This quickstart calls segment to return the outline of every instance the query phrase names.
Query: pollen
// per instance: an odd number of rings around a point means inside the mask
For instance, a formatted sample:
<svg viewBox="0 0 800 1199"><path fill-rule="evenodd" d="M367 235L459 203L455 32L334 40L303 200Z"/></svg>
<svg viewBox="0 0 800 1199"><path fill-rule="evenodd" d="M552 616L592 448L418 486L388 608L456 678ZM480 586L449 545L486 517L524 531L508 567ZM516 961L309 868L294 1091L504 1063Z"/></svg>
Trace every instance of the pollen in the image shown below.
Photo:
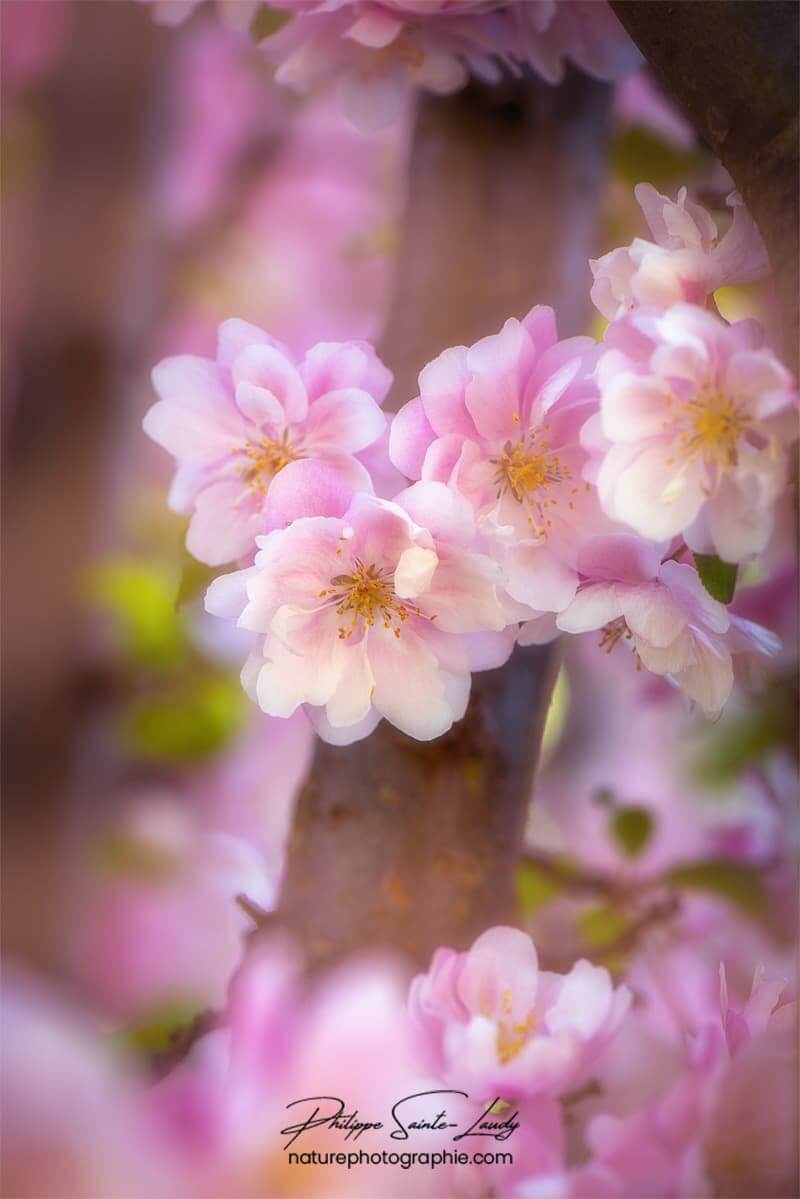
<svg viewBox="0 0 800 1199"><path fill-rule="evenodd" d="M336 612L345 619L338 629L338 635L341 640L348 640L364 632L379 622L382 627L399 638L402 626L411 615L424 616L418 606L398 598L393 591L390 571L382 570L373 564L367 565L355 558L350 574L337 574L329 581L331 586L320 591L320 598L329 599L336 603ZM429 620L434 621L436 616L428 616Z"/></svg>
<svg viewBox="0 0 800 1199"><path fill-rule="evenodd" d="M680 435L681 448L690 458L701 454L708 463L716 465L723 469L737 466L739 442L751 426L751 418L743 407L718 391L707 387L686 404L687 426Z"/></svg>
<svg viewBox="0 0 800 1199"><path fill-rule="evenodd" d="M502 1021L498 1024L497 1035L497 1055L501 1064L505 1064L517 1056L523 1049L536 1030L536 1018L532 1011L525 1021L510 1023Z"/></svg>
<svg viewBox="0 0 800 1199"><path fill-rule="evenodd" d="M601 631L601 638L598 647L610 654L614 649L622 638L631 639L632 634L624 617L620 617L604 625Z"/></svg>
<svg viewBox="0 0 800 1199"><path fill-rule="evenodd" d="M302 456L289 442L286 432L280 441L263 438L258 441L249 441L240 452L244 460L237 469L246 487L261 497L265 496L272 480L287 464Z"/></svg>
<svg viewBox="0 0 800 1199"><path fill-rule="evenodd" d="M489 461L496 467L494 479L499 500L505 493L510 493L514 500L528 509L528 522L539 537L544 537L552 524L546 510L556 505L558 501L550 492L553 487L571 479L569 467L551 450L546 435L547 427L543 426L516 442L507 441L500 456Z"/></svg>

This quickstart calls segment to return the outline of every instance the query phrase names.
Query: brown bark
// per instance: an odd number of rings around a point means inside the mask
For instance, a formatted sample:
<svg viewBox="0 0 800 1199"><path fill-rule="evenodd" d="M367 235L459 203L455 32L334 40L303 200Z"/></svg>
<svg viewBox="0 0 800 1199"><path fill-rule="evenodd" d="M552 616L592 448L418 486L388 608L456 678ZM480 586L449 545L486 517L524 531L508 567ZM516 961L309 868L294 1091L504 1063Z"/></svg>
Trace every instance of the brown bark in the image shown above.
<svg viewBox="0 0 800 1199"><path fill-rule="evenodd" d="M800 10L794 0L719 0L612 0L612 7L666 89L681 104L697 130L730 173L759 226L766 243L775 274L787 355L796 361L798 320L798 85Z"/></svg>
<svg viewBox="0 0 800 1199"><path fill-rule="evenodd" d="M514 877L555 665L552 650L517 650L506 667L476 676L467 717L446 736L427 744L415 742L383 723L367 741L343 749L320 745L310 779L299 798L278 917L301 938L315 964L370 945L395 946L420 963L441 943L463 948L486 926L515 918ZM413 147L405 232L384 355L396 373L395 405L413 397L415 373L440 350L495 331L509 315L521 316L533 302L549 302L557 308L565 334L579 331L585 318L595 218L603 183L608 109L606 89L577 75L557 90L525 80L498 91L474 85L456 99L423 98Z"/></svg>

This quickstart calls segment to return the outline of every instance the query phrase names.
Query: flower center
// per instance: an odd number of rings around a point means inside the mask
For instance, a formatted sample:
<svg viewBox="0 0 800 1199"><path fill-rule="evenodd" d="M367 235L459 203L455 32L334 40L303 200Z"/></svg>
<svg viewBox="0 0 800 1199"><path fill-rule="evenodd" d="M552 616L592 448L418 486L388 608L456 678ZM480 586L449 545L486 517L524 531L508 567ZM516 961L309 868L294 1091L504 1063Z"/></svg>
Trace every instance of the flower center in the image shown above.
<svg viewBox="0 0 800 1199"><path fill-rule="evenodd" d="M489 461L496 467L494 478L498 499L509 492L516 502L528 508L527 520L538 536L545 536L552 522L547 513L547 509L556 505L559 501L547 492L552 485L559 484L572 478L569 468L556 454L550 452L549 444L544 435L546 426L532 431L515 444L507 440L500 456ZM574 488L572 494L578 491Z"/></svg>
<svg viewBox="0 0 800 1199"><path fill-rule="evenodd" d="M400 599L395 595L391 582L391 572L381 569L374 565L366 565L356 558L351 573L335 575L330 581L331 586L320 591L320 598L331 598L336 604L336 613L346 618L338 628L339 639L348 639L374 626L377 620L381 621L384 629L390 630L399 638L402 624L412 615L423 616L421 610L415 605ZM434 621L436 616L429 616L429 620Z"/></svg>
<svg viewBox="0 0 800 1199"><path fill-rule="evenodd" d="M288 440L288 433L285 433L280 441L263 438L259 441L248 441L240 452L245 460L237 469L246 487L263 498L266 494L273 477L289 463L296 460L301 456Z"/></svg>
<svg viewBox="0 0 800 1199"><path fill-rule="evenodd" d="M706 461L722 468L736 466L738 461L738 443L751 424L751 418L742 406L737 406L732 399L716 391L706 391L687 403L689 429L683 433L681 439L684 450L691 456L702 454Z"/></svg>
<svg viewBox="0 0 800 1199"><path fill-rule="evenodd" d="M624 617L619 617L602 627L599 647L610 654L622 638L631 639L632 634Z"/></svg>

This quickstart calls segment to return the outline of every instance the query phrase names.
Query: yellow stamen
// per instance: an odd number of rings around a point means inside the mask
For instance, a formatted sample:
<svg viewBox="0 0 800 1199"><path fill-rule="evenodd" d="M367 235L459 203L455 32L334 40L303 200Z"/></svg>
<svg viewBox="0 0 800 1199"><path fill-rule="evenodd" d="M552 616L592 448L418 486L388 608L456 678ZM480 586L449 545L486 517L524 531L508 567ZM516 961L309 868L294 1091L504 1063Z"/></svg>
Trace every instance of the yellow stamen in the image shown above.
<svg viewBox="0 0 800 1199"><path fill-rule="evenodd" d="M516 502L529 508L528 523L533 527L537 536L544 537L553 522L547 518L546 509L557 505L557 499L548 494L550 488L571 478L569 467L555 454L550 451L549 442L545 439L546 425L540 429L532 431L516 443L506 441L501 456L490 460L496 467L495 476L498 498L509 492Z"/></svg>
<svg viewBox="0 0 800 1199"><path fill-rule="evenodd" d="M240 452L246 461L237 468L246 487L261 496L265 496L272 480L278 472L289 463L301 457L296 448L289 443L288 434L284 433L283 437L279 442L264 437L259 441L249 441Z"/></svg>
<svg viewBox="0 0 800 1199"><path fill-rule="evenodd" d="M332 598L336 603L336 612L350 621L349 627L345 622L338 629L339 639L346 640L374 626L377 620L381 621L384 629L392 631L399 638L402 624L412 615L423 617L431 621L437 619L435 615L425 616L418 606L406 600L401 600L395 595L391 581L391 573L355 559L351 573L335 575L330 581L331 586L320 591L320 598Z"/></svg>

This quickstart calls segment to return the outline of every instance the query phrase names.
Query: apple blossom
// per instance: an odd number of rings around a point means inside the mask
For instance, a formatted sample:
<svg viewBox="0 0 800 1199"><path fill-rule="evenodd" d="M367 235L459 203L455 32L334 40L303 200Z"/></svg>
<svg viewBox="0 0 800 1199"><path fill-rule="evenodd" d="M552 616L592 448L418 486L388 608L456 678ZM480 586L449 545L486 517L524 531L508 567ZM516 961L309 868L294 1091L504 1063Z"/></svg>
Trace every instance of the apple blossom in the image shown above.
<svg viewBox="0 0 800 1199"><path fill-rule="evenodd" d="M170 494L170 504L176 511L193 513L187 536L187 548L200 560L215 566L243 557L252 549L254 538L264 528L272 482L288 463L299 459L320 458L357 488L372 491L370 475L355 455L376 443L387 425L379 406L388 392L392 377L366 342L318 343L296 364L284 346L256 327L235 318L221 324L216 361L189 355L168 358L155 366L152 382L161 399L145 415L144 431L177 459L178 467Z"/></svg>
<svg viewBox="0 0 800 1199"><path fill-rule="evenodd" d="M682 534L693 551L714 552L727 562L738 562L765 549L773 527L775 506L787 482L787 445L797 437L797 396L790 374L764 342L758 324L746 320L731 326L704 309L679 302L666 310L640 309L614 322L606 332L606 351L598 362L597 377L601 395L599 416L588 422L582 437L594 454L589 473L596 480L600 501L609 516L635 529L642 536L658 542Z"/></svg>
<svg viewBox="0 0 800 1199"><path fill-rule="evenodd" d="M368 132L394 121L412 84L442 95L461 89L472 73L487 82L497 82L504 71L516 75L531 68L551 84L562 80L567 58L594 77L611 80L637 66L640 57L605 0L515 0L499 5L492 0L385 0L380 4L367 0L274 0L274 7L292 13L292 20L263 44L268 57L279 64L276 81L304 91L324 77L338 76L340 103L352 122Z"/></svg>
<svg viewBox="0 0 800 1199"><path fill-rule="evenodd" d="M608 971L581 959L565 976L539 970L535 945L526 934L514 928L495 927L480 935L467 953L458 954L448 948L436 951L428 974L417 976L413 982L408 1003L422 1042L430 1054L435 1067L449 1084L462 1086L473 1094L497 1094L507 1097L559 1095L583 1082L600 1051L607 1046L628 1010L630 995L625 987L614 989Z"/></svg>
<svg viewBox="0 0 800 1199"><path fill-rule="evenodd" d="M640 183L634 190L655 241L635 238L630 246L615 249L590 263L594 279L590 297L603 316L612 320L639 306L667 307L682 301L703 304L707 296L721 286L744 283L764 277L769 271L769 262L761 235L737 192L732 192L725 202L734 210L730 227L720 240L715 221L702 206L688 199L686 187L681 188L676 201L671 201L648 183Z"/></svg>
<svg viewBox="0 0 800 1199"><path fill-rule="evenodd" d="M573 600L555 619L559 630L576 633L602 629L602 644L610 653L621 640L629 642L643 666L657 674L668 675L709 718L718 716L733 687L732 653L742 647L739 638L746 637L748 649L761 648L763 653L778 652L776 639L754 624L749 631L738 625L731 641L732 620L725 606L707 594L693 566L673 560L661 561L660 547L624 535L598 539L578 554L578 569L585 579Z"/></svg>
<svg viewBox="0 0 800 1199"><path fill-rule="evenodd" d="M559 341L553 309L537 305L522 321L510 319L499 333L470 346L447 349L423 369L419 377L420 396L405 406L396 417L390 433L390 451L396 466L410 477L445 482L472 503L482 535L503 570L504 587L517 608L517 619L536 612L559 612L574 596L578 581L576 554L590 536L611 531L613 526L600 510L593 488L581 477L589 458L580 443L581 426L596 412L597 394L592 376L597 350L591 338L577 337Z"/></svg>
<svg viewBox="0 0 800 1199"><path fill-rule="evenodd" d="M469 693L471 663L479 659L482 667L499 664L510 654L511 638L501 636L507 622L497 594L498 572L490 558L474 550L474 521L468 504L439 483L421 483L400 494L392 503L353 490L323 463L294 462L275 482L274 531L257 539L258 550L253 567L217 579L207 593L208 609L262 635L243 672L244 686L267 714L287 717L303 704L322 737L342 744L367 735L382 716L410 735L425 740L439 736L464 714Z"/></svg>

